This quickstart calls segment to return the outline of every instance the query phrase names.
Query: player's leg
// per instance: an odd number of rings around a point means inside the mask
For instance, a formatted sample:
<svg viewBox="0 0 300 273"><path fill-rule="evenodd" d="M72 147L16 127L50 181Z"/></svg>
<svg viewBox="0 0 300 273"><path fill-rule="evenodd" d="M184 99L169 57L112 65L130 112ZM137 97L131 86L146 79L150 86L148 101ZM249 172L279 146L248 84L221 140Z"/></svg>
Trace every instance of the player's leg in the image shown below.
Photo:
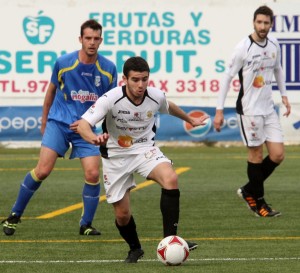
<svg viewBox="0 0 300 273"><path fill-rule="evenodd" d="M268 152L268 154L264 159L262 163L263 165L264 181L265 180L272 174L276 167L278 167L284 159L284 147L283 143L278 143L266 141L266 145Z"/></svg>
<svg viewBox="0 0 300 273"><path fill-rule="evenodd" d="M27 173L20 187L18 195L13 207L9 216L3 223L3 230L6 235L13 235L15 231L17 225L20 221L20 219L26 207L34 194L38 189L43 181L51 172L55 164L57 157L58 156L56 152L46 147L42 146L40 151L40 155L39 160L37 165L34 169Z"/></svg>
<svg viewBox="0 0 300 273"><path fill-rule="evenodd" d="M68 149L70 144L66 140L66 134L64 128L60 124L53 121L48 121L46 127L42 140L42 147L41 145L39 160L36 167L25 176L24 180L21 185L17 199L8 218L9 219L4 220L3 230L6 235L13 235L15 231L17 223L20 222L20 218L33 195L37 190L40 186L43 180L47 178L53 169L58 156L63 156Z"/></svg>
<svg viewBox="0 0 300 273"><path fill-rule="evenodd" d="M161 162L160 164L156 165L153 169L149 174L147 178L155 181L160 184L162 188L161 193L160 207L163 219L163 233L164 237L177 234L177 228L179 220L180 194L178 187L178 177L172 166L170 162Z"/></svg>
<svg viewBox="0 0 300 273"><path fill-rule="evenodd" d="M261 146L253 147L248 147L248 156L247 169L247 173L249 181L244 187L244 190L249 193L257 199L258 198L263 196L263 184L264 178L262 165L263 151L263 145L259 145Z"/></svg>
<svg viewBox="0 0 300 273"><path fill-rule="evenodd" d="M91 226L99 203L100 191L99 171L100 165L100 158L97 154L97 156L90 156L81 158L82 167L84 171L85 181L82 192L83 206L82 214L80 222L80 235L100 235L101 233Z"/></svg>
<svg viewBox="0 0 300 273"><path fill-rule="evenodd" d="M127 257L125 260L126 263L135 263L144 255L144 251L142 250L140 242L138 236L135 222L130 210L130 192L131 191L127 190L123 198L113 204L116 219L115 224L119 232L122 237L128 244L130 249Z"/></svg>
<svg viewBox="0 0 300 273"><path fill-rule="evenodd" d="M268 155L264 159L262 162L263 181L265 181L274 171L276 167L280 165L280 164L284 159L284 153L283 134L282 130L277 113L275 111L269 115L265 117L264 128L264 132L266 136L266 146L268 151ZM259 216L270 217L275 217L281 215L281 213L275 210L270 207L265 200L264 195L264 191L257 201L257 213Z"/></svg>
<svg viewBox="0 0 300 273"><path fill-rule="evenodd" d="M263 164L264 180L265 180L272 174L275 169L284 159L285 154L283 141L283 134L279 119L277 114L274 109L274 112L269 115L265 118L265 124L264 129L266 137L266 146L268 151L268 155L264 159L262 163Z"/></svg>
<svg viewBox="0 0 300 273"><path fill-rule="evenodd" d="M237 115L238 119L241 136L244 143L248 150L247 171L248 181L245 185L239 188L237 192L240 197L244 199L250 209L254 212L256 212L256 203L257 197L263 190L262 165L261 165L263 157L263 145L265 141L266 137L263 130L263 116L251 116Z"/></svg>
<svg viewBox="0 0 300 273"><path fill-rule="evenodd" d="M119 157L106 159L102 157L103 177L103 181L108 203L113 204L115 216L115 224L121 236L128 244L130 249L125 260L126 263L135 263L143 256L144 252L141 247L137 232L136 225L130 209L130 190L136 186L133 174L136 165L134 159L136 155L128 155L125 157Z"/></svg>
<svg viewBox="0 0 300 273"><path fill-rule="evenodd" d="M163 236L165 237L177 234L177 229L179 220L180 202L180 192L178 188L178 176L173 168L171 160L170 160L160 151L158 147L152 148L148 151L138 157L139 162L144 162L138 167L138 172L149 179L156 181L162 187L161 192L160 208L161 210L163 221ZM196 249L198 245L196 243L187 241L190 250Z"/></svg>
<svg viewBox="0 0 300 273"><path fill-rule="evenodd" d="M267 143L267 149L271 148L267 141L270 139L275 139L280 140L281 136L280 128L279 128L277 123L274 127L274 120L276 124L276 113L274 113L267 117L257 116L239 116L240 128L242 137L245 144L248 148L248 164L247 171L249 182L238 190L238 194L247 202L249 208L256 213L257 216L272 217L280 214L272 211L266 203L264 199L264 182L266 179L273 171L276 167L275 164L271 163L269 157L266 157L263 161L263 143ZM275 150L273 156L280 158L280 152L275 156Z"/></svg>

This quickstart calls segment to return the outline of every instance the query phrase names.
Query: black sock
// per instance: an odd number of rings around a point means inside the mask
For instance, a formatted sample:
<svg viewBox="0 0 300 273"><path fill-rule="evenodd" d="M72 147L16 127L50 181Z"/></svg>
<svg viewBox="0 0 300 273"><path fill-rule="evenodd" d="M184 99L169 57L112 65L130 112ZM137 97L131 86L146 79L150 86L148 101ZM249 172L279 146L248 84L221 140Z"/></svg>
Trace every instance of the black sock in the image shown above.
<svg viewBox="0 0 300 273"><path fill-rule="evenodd" d="M264 181L269 177L277 166L279 166L279 164L272 161L269 156L266 156L263 161L262 164L263 171Z"/></svg>
<svg viewBox="0 0 300 273"><path fill-rule="evenodd" d="M251 194L256 198L259 198L264 196L264 190L263 183L264 179L263 168L263 164L261 163L254 163L248 162L247 174L248 174L249 181L244 187L245 191L249 192Z"/></svg>
<svg viewBox="0 0 300 273"><path fill-rule="evenodd" d="M179 220L179 203L180 193L179 189L168 190L162 188L161 194L160 207L163 219L163 231L164 237L177 234L177 228Z"/></svg>
<svg viewBox="0 0 300 273"><path fill-rule="evenodd" d="M117 221L115 221L116 227L118 228L119 232L122 237L128 244L131 250L138 249L142 248L141 247L141 246L136 229L136 225L133 216L131 216L130 220L126 226L122 226L118 225Z"/></svg>

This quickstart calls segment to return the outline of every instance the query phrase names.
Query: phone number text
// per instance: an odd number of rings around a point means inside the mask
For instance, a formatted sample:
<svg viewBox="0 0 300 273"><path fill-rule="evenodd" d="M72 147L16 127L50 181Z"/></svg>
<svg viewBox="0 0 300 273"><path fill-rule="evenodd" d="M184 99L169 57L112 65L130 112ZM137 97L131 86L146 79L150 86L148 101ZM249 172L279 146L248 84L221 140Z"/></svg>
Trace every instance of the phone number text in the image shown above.
<svg viewBox="0 0 300 273"><path fill-rule="evenodd" d="M34 80L30 80L25 83L25 85L23 81L22 85L17 83L17 81L13 80L0 80L0 92L3 93L44 93L46 92L49 81L45 80L37 80L39 81Z"/></svg>

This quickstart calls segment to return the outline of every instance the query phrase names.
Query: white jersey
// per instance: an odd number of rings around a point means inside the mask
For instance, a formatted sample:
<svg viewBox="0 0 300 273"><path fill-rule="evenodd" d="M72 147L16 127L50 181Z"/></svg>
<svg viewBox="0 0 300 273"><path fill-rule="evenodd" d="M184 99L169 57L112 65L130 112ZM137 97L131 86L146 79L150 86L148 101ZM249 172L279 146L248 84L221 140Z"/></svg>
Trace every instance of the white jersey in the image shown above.
<svg viewBox="0 0 300 273"><path fill-rule="evenodd" d="M264 43L265 44L259 44L252 39L251 35L250 35L239 43L236 47L225 76L220 92L217 109L223 109L225 98L229 89L230 80L238 73L239 78L241 85L240 91L237 99L236 106L237 113L244 115L269 115L274 109L274 102L272 96L272 83L274 72L281 94L286 95L284 84L283 74L280 62L281 55L278 41L274 38L268 37Z"/></svg>
<svg viewBox="0 0 300 273"><path fill-rule="evenodd" d="M125 154L138 154L141 152L141 148L152 146L154 145L154 139L156 132L155 120L157 112L169 114L169 106L164 92L156 88L150 87L147 88L143 101L140 105L136 105L126 96L126 86L114 88L99 98L94 105L90 107L88 111L81 117L90 123L89 124L93 126L101 120L104 119L102 126L103 132L109 133L109 138L106 146L100 149L103 157L122 156Z"/></svg>

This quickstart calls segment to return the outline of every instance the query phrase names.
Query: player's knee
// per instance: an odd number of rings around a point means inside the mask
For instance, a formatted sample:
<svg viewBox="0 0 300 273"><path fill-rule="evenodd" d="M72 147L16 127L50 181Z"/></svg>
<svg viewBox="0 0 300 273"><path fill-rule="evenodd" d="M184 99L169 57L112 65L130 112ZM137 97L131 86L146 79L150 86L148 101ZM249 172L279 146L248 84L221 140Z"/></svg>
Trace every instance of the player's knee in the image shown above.
<svg viewBox="0 0 300 273"><path fill-rule="evenodd" d="M164 177L163 182L163 184L162 182L164 188L167 189L177 189L178 187L178 176L175 171L170 174Z"/></svg>
<svg viewBox="0 0 300 273"><path fill-rule="evenodd" d="M90 182L93 183L98 183L99 179L99 170L95 169L87 171L85 173L85 180Z"/></svg>
<svg viewBox="0 0 300 273"><path fill-rule="evenodd" d="M280 153L274 155L270 155L270 159L274 162L278 164L279 164L284 160L285 156L284 152Z"/></svg>
<svg viewBox="0 0 300 273"><path fill-rule="evenodd" d="M35 173L37 179L41 181L45 180L50 174L51 172L52 171L46 168L37 168L39 169L34 169L34 173Z"/></svg>
<svg viewBox="0 0 300 273"><path fill-rule="evenodd" d="M124 210L116 212L116 215L115 215L117 222L120 226L124 226L127 225L131 217L131 214L129 210Z"/></svg>

